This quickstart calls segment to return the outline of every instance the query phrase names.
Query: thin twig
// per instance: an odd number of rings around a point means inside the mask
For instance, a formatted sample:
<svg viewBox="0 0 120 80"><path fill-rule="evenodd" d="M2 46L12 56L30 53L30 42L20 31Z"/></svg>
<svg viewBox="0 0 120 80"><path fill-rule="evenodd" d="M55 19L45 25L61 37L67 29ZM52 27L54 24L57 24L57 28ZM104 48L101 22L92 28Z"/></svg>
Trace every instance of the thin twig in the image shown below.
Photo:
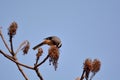
<svg viewBox="0 0 120 80"><path fill-rule="evenodd" d="M8 46L2 34L2 32L0 32L0 36L1 36L3 42L10 53L11 53L11 51Z"/></svg>
<svg viewBox="0 0 120 80"><path fill-rule="evenodd" d="M37 65L40 57L36 57L36 61L35 65Z"/></svg>
<svg viewBox="0 0 120 80"><path fill-rule="evenodd" d="M36 65L38 65L39 57L40 59L39 51L36 55L36 63L34 65L34 69L36 73L40 80L43 80L43 78L38 69L39 66ZM40 54L41 54L41 53L40 52Z"/></svg>
<svg viewBox="0 0 120 80"><path fill-rule="evenodd" d="M15 56L13 48L13 44L12 40L13 36L11 34L10 36L10 42L11 52L12 56Z"/></svg>
<svg viewBox="0 0 120 80"><path fill-rule="evenodd" d="M83 72L81 76L80 80L83 80L84 79L84 75L85 71L84 69Z"/></svg>
<svg viewBox="0 0 120 80"><path fill-rule="evenodd" d="M28 66L17 61L12 58L14 57L9 56L11 55L6 54L1 50L0 49L0 53L8 59L16 63L16 64L20 64L19 65L27 68L30 69L34 70L34 68L30 66Z"/></svg>
<svg viewBox="0 0 120 80"><path fill-rule="evenodd" d="M43 78L40 73L37 67L33 69L35 70L35 71L40 80L43 80Z"/></svg>
<svg viewBox="0 0 120 80"><path fill-rule="evenodd" d="M6 54L1 50L0 49L0 53L5 57L10 60L13 60L13 57L7 54Z"/></svg>
<svg viewBox="0 0 120 80"><path fill-rule="evenodd" d="M16 63L17 66L19 70L22 74L26 80L28 80L27 76L25 74L20 66L20 65L17 60L18 59L14 59L10 56L6 54L2 51L0 49L0 53L1 53L8 59Z"/></svg>
<svg viewBox="0 0 120 80"><path fill-rule="evenodd" d="M37 65L34 67L38 67L44 63L49 57L49 55L47 55L42 62L41 62Z"/></svg>
<svg viewBox="0 0 120 80"><path fill-rule="evenodd" d="M10 37L10 41L11 53L14 58L15 58L15 61L17 61L17 59L13 49L13 44L12 40L13 36L11 34ZM16 63L17 66L19 70L25 79L28 80L27 76L25 74L19 64Z"/></svg>
<svg viewBox="0 0 120 80"><path fill-rule="evenodd" d="M22 74L26 80L30 80L28 78L22 69L20 65L16 63L17 66L19 70Z"/></svg>

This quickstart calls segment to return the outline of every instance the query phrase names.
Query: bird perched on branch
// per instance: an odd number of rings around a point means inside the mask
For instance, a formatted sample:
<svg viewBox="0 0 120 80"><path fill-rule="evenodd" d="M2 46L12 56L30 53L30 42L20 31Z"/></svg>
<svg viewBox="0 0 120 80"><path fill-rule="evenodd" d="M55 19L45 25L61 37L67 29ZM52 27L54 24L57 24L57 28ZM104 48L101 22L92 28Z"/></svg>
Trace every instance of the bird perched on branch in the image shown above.
<svg viewBox="0 0 120 80"><path fill-rule="evenodd" d="M46 44L50 46L55 45L56 45L56 47L60 48L62 45L60 38L59 38L56 36L51 36L46 38L43 40L44 41L32 48L35 50L39 47Z"/></svg>

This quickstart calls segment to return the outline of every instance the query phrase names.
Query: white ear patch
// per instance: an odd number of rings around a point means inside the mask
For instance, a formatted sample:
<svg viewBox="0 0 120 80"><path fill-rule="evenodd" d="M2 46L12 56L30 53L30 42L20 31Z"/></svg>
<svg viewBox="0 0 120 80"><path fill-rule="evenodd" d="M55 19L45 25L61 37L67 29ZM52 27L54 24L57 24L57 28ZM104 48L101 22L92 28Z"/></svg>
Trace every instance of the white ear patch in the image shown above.
<svg viewBox="0 0 120 80"><path fill-rule="evenodd" d="M58 46L59 49L62 45L62 44L61 42Z"/></svg>

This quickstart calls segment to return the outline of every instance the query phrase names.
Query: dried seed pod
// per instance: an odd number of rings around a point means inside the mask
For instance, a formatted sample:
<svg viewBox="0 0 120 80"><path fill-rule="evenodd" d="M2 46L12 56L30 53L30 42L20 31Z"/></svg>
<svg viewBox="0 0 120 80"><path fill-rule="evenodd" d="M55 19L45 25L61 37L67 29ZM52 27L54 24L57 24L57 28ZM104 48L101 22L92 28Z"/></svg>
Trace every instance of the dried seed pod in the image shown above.
<svg viewBox="0 0 120 80"><path fill-rule="evenodd" d="M94 61L92 63L92 71L91 69L92 74L90 80L92 80L92 79L95 75L100 69L101 65L101 63L98 59L94 59Z"/></svg>
<svg viewBox="0 0 120 80"><path fill-rule="evenodd" d="M59 54L59 49L54 45L55 46L51 46L48 51L49 55L49 60L51 66L51 62L52 63L56 71L56 69L58 64Z"/></svg>
<svg viewBox="0 0 120 80"><path fill-rule="evenodd" d="M94 59L94 61L92 63L92 68L91 72L94 72L95 73L99 71L100 69L101 63L98 59Z"/></svg>
<svg viewBox="0 0 120 80"><path fill-rule="evenodd" d="M15 35L16 33L16 31L18 27L16 22L12 22L8 29L8 35L11 36Z"/></svg>
<svg viewBox="0 0 120 80"><path fill-rule="evenodd" d="M42 48L38 48L38 53L36 55L36 61L35 65L37 65L39 59L43 52L43 49Z"/></svg>
<svg viewBox="0 0 120 80"><path fill-rule="evenodd" d="M37 58L41 56L43 52L43 49L42 48L38 48L38 53L36 55Z"/></svg>
<svg viewBox="0 0 120 80"><path fill-rule="evenodd" d="M30 47L30 45L28 41L27 42L23 49L23 54L27 54Z"/></svg>
<svg viewBox="0 0 120 80"><path fill-rule="evenodd" d="M92 68L92 60L88 58L87 58L84 63L84 69L86 70L87 69L91 70Z"/></svg>

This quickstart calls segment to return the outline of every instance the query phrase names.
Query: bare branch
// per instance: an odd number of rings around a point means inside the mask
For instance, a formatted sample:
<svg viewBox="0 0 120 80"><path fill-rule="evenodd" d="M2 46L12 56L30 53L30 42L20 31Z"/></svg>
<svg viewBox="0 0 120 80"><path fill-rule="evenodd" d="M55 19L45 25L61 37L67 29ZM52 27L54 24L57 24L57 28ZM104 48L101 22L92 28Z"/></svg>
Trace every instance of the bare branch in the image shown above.
<svg viewBox="0 0 120 80"><path fill-rule="evenodd" d="M37 65L34 67L38 67L44 63L49 57L49 55L47 55L42 62L41 62Z"/></svg>
<svg viewBox="0 0 120 80"><path fill-rule="evenodd" d="M0 31L0 35L5 46L8 50L11 54L11 51L8 46L4 38L1 30Z"/></svg>
<svg viewBox="0 0 120 80"><path fill-rule="evenodd" d="M37 67L35 68L34 68L36 73L40 80L43 80L43 78L40 73Z"/></svg>
<svg viewBox="0 0 120 80"><path fill-rule="evenodd" d="M38 51L36 55L36 61L35 65L37 65L40 58L40 55L41 57L43 53L43 49L42 48L38 48Z"/></svg>
<svg viewBox="0 0 120 80"><path fill-rule="evenodd" d="M11 52L12 56L15 56L13 48L13 44L12 40L13 36L11 34L10 38L10 42Z"/></svg>
<svg viewBox="0 0 120 80"><path fill-rule="evenodd" d="M22 74L26 80L29 80L24 72L19 64L16 63L17 66L19 70Z"/></svg>
<svg viewBox="0 0 120 80"><path fill-rule="evenodd" d="M1 49L0 52L0 53L8 59L10 60L14 60L12 56L9 55L4 53Z"/></svg>
<svg viewBox="0 0 120 80"><path fill-rule="evenodd" d="M8 59L14 62L15 63L27 68L30 69L34 70L34 68L21 63L15 60L14 59L14 58L7 54L6 54L1 50L0 49L0 53Z"/></svg>
<svg viewBox="0 0 120 80"><path fill-rule="evenodd" d="M27 76L26 76L21 67L20 68L21 63L17 62L17 59L12 59L14 58L6 54L2 51L0 49L0 53L1 53L8 59L16 63L17 66L19 70L22 74L26 80L28 80ZM22 63L22 65L23 65L23 64Z"/></svg>
<svg viewBox="0 0 120 80"><path fill-rule="evenodd" d="M80 79L81 80L85 79L84 78L85 70L83 70L83 72Z"/></svg>

